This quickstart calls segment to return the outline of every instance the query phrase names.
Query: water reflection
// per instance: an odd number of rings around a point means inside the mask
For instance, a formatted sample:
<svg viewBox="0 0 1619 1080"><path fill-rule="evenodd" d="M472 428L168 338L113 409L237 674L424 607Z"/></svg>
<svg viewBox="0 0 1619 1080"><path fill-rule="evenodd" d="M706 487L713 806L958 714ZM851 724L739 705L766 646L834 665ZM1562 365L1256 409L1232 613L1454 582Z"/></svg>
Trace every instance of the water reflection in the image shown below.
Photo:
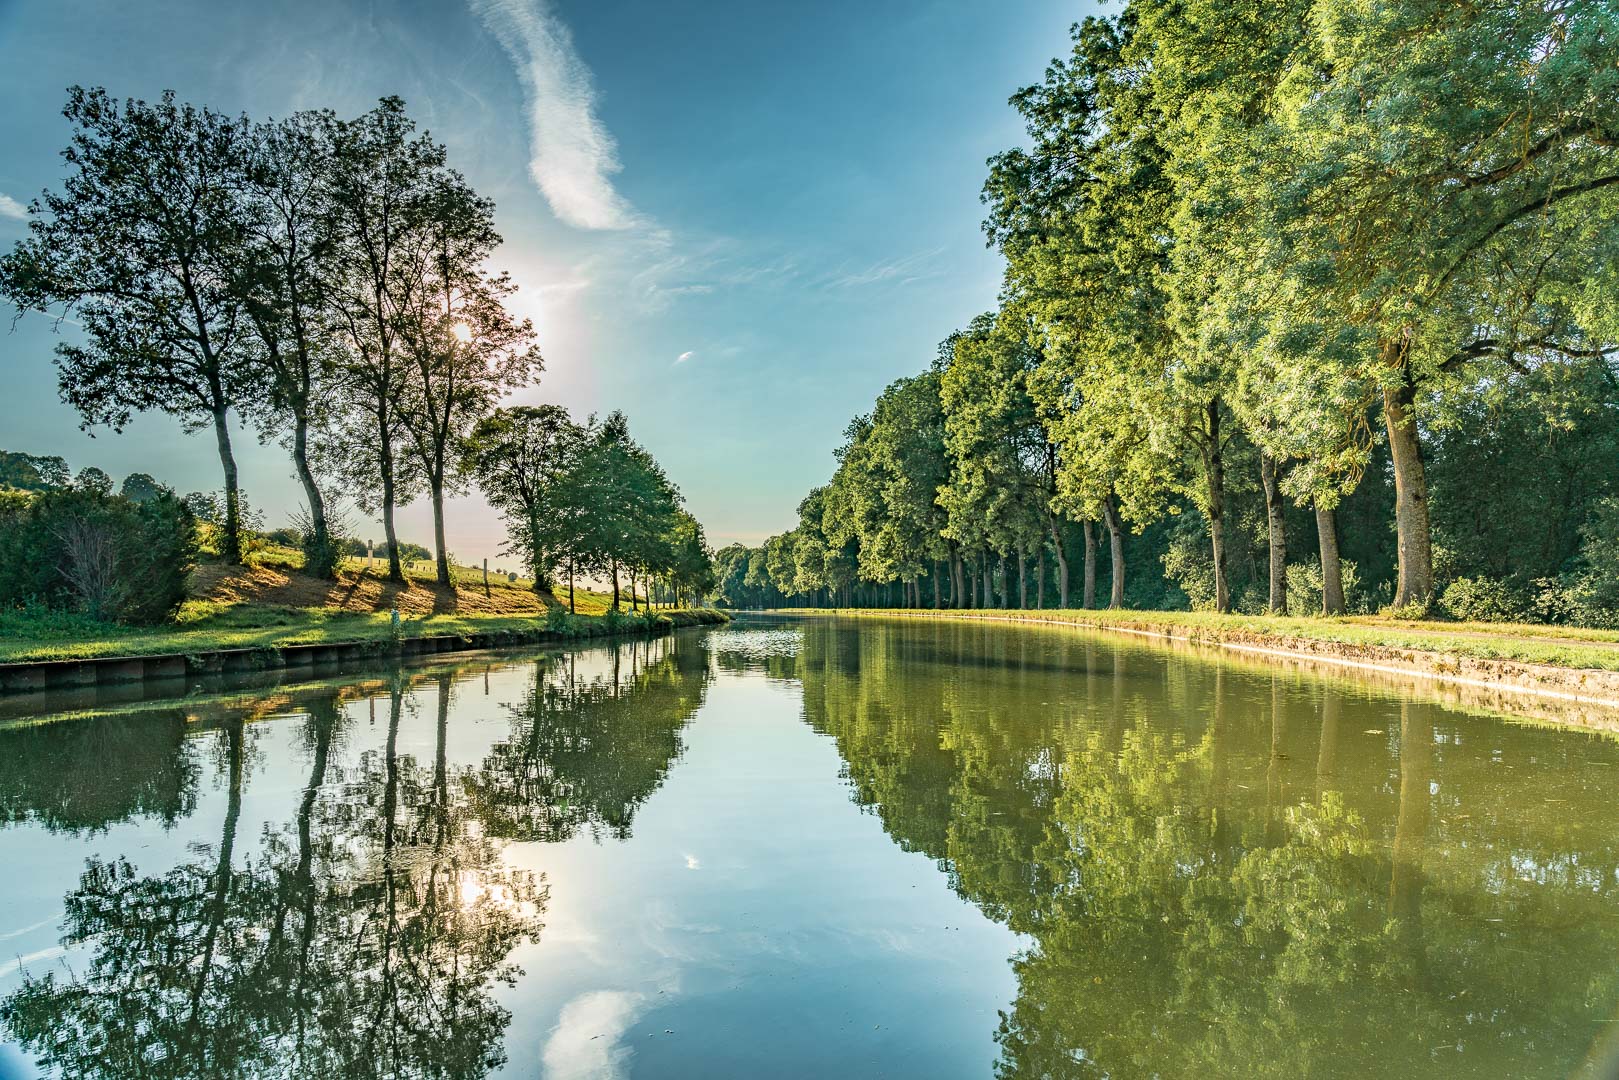
<svg viewBox="0 0 1619 1080"><path fill-rule="evenodd" d="M533 871L509 869L501 857L505 839L556 840L584 826L627 836L635 810L660 783L680 749L680 729L702 699L707 667L671 642L636 642L585 656L545 657L527 664L528 694L501 710L512 733L476 764L453 761L450 729L478 715L476 670L392 671L380 680L278 693L186 725L184 708L0 732L0 760L19 782L5 786L8 820L67 830L105 829L125 819L217 813L212 838L193 842L177 866L146 865L135 854L90 858L64 905L62 943L73 961L28 973L0 1010L10 1034L47 1068L72 1077L216 1077L221 1076L478 1077L503 1064L502 1036L512 1016L492 992L522 975L509 954L540 934L548 887ZM256 778L296 796L255 835L244 824L244 803ZM261 718L287 716L297 714L292 746L260 747ZM416 724L415 740L427 753L404 750L401 732ZM199 775L220 795L197 807Z"/></svg>
<svg viewBox="0 0 1619 1080"><path fill-rule="evenodd" d="M1019 991L996 1031L1000 1076L1405 1076L1418 1073L1565 1077L1612 1018L1619 998L1619 857L1613 744L1573 734L1495 724L1346 687L1191 663L1069 635L948 627L863 626L809 621L798 658L808 723L836 739L857 801L877 815L899 846L934 857L961 895L1028 938L1014 962Z"/></svg>
<svg viewBox="0 0 1619 1080"><path fill-rule="evenodd" d="M28 870L0 883L25 976L9 970L0 1019L43 1069L68 1077L476 1077L490 1074L897 1075L1018 1077L1568 1075L1607 1046L1619 1000L1619 740L1500 723L1382 691L1042 629L810 619L756 624L539 657L464 660L274 688L208 687L171 700L94 703L105 715L0 729L0 854Z"/></svg>

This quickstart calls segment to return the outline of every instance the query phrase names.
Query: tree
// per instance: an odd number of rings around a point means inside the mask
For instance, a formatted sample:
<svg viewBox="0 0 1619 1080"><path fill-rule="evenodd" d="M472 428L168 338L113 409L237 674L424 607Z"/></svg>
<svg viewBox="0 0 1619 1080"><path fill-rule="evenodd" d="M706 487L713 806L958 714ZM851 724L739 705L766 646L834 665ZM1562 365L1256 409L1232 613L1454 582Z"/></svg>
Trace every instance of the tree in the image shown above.
<svg viewBox="0 0 1619 1080"><path fill-rule="evenodd" d="M444 499L462 480L461 449L474 424L494 407L503 392L529 383L543 367L530 321L513 319L504 304L517 289L506 274L491 275L481 267L501 238L493 229L493 203L476 195L456 174L444 174L434 184L426 200L423 222L399 257L399 273L409 281L395 330L406 370L393 410L408 437L406 446L428 487L434 518L437 579L442 586L452 587L444 527Z"/></svg>
<svg viewBox="0 0 1619 1080"><path fill-rule="evenodd" d="M1619 206L1619 97L1612 91L1619 47L1610 12L1601 5L1513 2L1457 9L1437 4L1374 7L1322 0L1310 12L1318 32L1301 36L1277 90L1274 119L1257 133L1269 176L1277 177L1262 205L1270 257L1307 297L1355 330L1364 345L1344 357L1354 374L1378 389L1394 467L1399 558L1395 606L1425 609L1433 600L1434 574L1430 501L1421 430L1434 396L1463 372L1494 373L1606 352L1577 301L1590 282L1589 269L1615 249Z"/></svg>
<svg viewBox="0 0 1619 1080"><path fill-rule="evenodd" d="M417 135L401 98L384 97L373 110L352 121L339 121L334 131L330 197L337 243L333 281L333 314L346 345L344 392L346 399L339 434L345 476L360 507L379 511L383 522L390 580L403 581L402 557L394 523L395 507L418 491L419 478L398 458L403 437L396 408L408 374L397 343L402 319L420 301L411 294L421 281L406 270L406 254L423 225L432 184L445 167L445 149L426 134Z"/></svg>
<svg viewBox="0 0 1619 1080"><path fill-rule="evenodd" d="M258 125L252 130L243 166L243 195L248 233L237 278L243 307L254 330L252 359L263 368L267 395L253 404L263 438L286 438L308 508L309 535L304 538L307 571L323 578L334 575L340 553L330 533L326 503L311 460L311 436L334 402L340 357L328 329L334 321L330 313L337 241L331 189L336 162L332 141L335 119L327 112L304 112L282 121Z"/></svg>
<svg viewBox="0 0 1619 1080"><path fill-rule="evenodd" d="M1062 524L1057 511L1057 448L1048 434L1030 390L1030 381L1043 358L1028 311L1015 305L974 320L969 330L956 336L952 358L942 374L940 392L946 443L951 459L950 483L941 497L952 517L952 532L962 538L974 527L964 522L984 522L994 547L1019 554L1021 606L1026 606L1027 554L1037 550L1043 563L1046 536L1057 558L1059 602L1065 608L1069 603L1069 577ZM1122 587L1122 557L1113 574Z"/></svg>
<svg viewBox="0 0 1619 1080"><path fill-rule="evenodd" d="M499 409L477 423L468 442L468 467L489 503L503 514L507 524L508 550L520 553L528 566L537 592L547 592L553 584L555 570L574 549L582 511L576 481L587 432L570 419L565 409L554 405Z"/></svg>
<svg viewBox="0 0 1619 1080"><path fill-rule="evenodd" d="M224 477L225 509L221 555L230 563L241 559L238 474L231 443L230 412L261 394L254 367L246 362L244 303L233 286L247 227L235 188L248 124L207 109L178 104L170 92L153 105L133 98L119 103L100 89L73 88L63 112L75 130L63 155L69 171L60 192L47 191L30 206L29 235L0 261L0 293L20 310L55 311L82 326L83 339L56 348L61 395L90 428L103 424L120 431L138 411L157 410L176 417L188 431L212 427Z"/></svg>

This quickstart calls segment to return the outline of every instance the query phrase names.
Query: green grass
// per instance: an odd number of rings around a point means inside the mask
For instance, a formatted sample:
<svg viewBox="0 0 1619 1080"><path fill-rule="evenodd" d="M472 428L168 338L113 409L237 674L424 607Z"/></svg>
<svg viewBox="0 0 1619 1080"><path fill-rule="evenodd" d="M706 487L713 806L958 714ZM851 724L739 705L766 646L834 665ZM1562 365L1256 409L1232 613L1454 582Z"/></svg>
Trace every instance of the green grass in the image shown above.
<svg viewBox="0 0 1619 1080"><path fill-rule="evenodd" d="M216 650L343 642L389 640L393 635L388 613L355 614L322 609L279 608L265 605L221 606L192 601L180 621L168 626L139 628L100 623L80 617L24 611L0 612L0 663L119 656L202 653ZM610 630L600 615L580 615L566 620L541 616L489 616L442 614L401 620L402 636L465 635L480 632L550 629L569 637L588 637ZM713 616L703 613L658 611L655 616L670 616L676 625L694 625Z"/></svg>
<svg viewBox="0 0 1619 1080"><path fill-rule="evenodd" d="M1453 656L1619 672L1619 632L1544 625L1421 622L1368 616L1342 618L1232 615L1198 612L1063 610L991 610L940 611L939 617L964 619L979 618L1062 622L1092 627L1143 630L1189 637L1196 641L1217 642L1269 639L1279 644L1289 639L1426 651ZM876 615L905 613L882 609L822 613ZM816 609L790 609L796 613L813 613ZM936 615L931 609L911 614Z"/></svg>

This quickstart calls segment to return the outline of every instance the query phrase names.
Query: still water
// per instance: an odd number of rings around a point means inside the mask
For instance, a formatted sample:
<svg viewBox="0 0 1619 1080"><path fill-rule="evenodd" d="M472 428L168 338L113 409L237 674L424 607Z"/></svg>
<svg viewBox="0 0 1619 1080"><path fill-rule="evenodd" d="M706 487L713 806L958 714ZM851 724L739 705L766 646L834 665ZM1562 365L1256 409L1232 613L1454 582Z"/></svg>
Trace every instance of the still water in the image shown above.
<svg viewBox="0 0 1619 1080"><path fill-rule="evenodd" d="M565 652L488 655L282 686L199 687L165 700L38 702L0 727L0 1076L95 1077L1350 1077L1598 1075L1619 1004L1619 741L1457 712L1412 696L1049 628L915 622L751 619L723 628Z"/></svg>

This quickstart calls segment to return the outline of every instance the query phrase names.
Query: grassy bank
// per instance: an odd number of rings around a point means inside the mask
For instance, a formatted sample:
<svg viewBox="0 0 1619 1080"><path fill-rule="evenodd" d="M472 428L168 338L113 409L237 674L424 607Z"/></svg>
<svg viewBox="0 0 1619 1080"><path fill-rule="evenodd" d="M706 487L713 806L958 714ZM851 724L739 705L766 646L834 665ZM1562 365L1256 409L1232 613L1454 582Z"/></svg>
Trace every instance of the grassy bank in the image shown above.
<svg viewBox="0 0 1619 1080"><path fill-rule="evenodd" d="M1200 612L1057 610L915 610L863 609L826 612L815 609L789 609L792 614L912 615L958 619L988 619L1062 623L1095 628L1150 632L1208 644L1247 644L1285 648L1292 642L1420 651L1461 658L1619 672L1619 632L1539 625L1480 623L1438 623L1388 619L1375 616L1339 618L1228 615Z"/></svg>
<svg viewBox="0 0 1619 1080"><path fill-rule="evenodd" d="M0 663L101 657L201 653L215 650L392 639L392 610L400 611L399 636L422 637L544 628L570 639L652 627L652 621L664 617L677 626L724 620L718 613L660 610L633 615L625 608L609 618L611 596L580 590L574 598L577 615L567 613L567 592L537 594L530 583L491 576L487 592L480 573L458 567L454 588L439 587L430 575L410 574L404 584L390 583L359 563L344 566L334 582L304 576L295 554L272 551L245 568L204 563L192 576L190 596L172 623L149 627L120 626L59 613L36 611L0 611Z"/></svg>

